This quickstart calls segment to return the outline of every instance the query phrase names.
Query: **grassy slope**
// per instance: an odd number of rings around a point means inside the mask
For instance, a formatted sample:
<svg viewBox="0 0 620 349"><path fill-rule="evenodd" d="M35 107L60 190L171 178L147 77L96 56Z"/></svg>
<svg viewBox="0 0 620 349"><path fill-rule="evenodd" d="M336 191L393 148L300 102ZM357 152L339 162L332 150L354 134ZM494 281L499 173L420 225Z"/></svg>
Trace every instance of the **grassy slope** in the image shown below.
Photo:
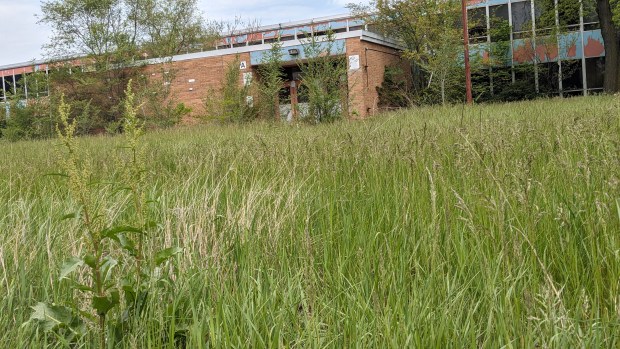
<svg viewBox="0 0 620 349"><path fill-rule="evenodd" d="M319 347L452 347L536 347L620 347L620 101L607 96L486 106L424 109L379 117L363 122L344 122L322 126L253 125L183 129L147 134L149 170L161 228L153 240L155 245L178 244L186 249L176 262L181 272L172 293L153 302L149 316L126 342L133 347L159 347L170 343L170 333L184 327L191 349L207 345L249 347L282 346ZM28 327L19 326L30 314L29 306L43 300L62 301L73 296L56 280L61 262L84 246L72 222L58 219L73 206L61 181L41 174L56 172L54 142L27 142L14 144L0 143L0 334L0 348L17 348L43 345ZM90 138L79 141L93 156L98 177L108 178L116 171L115 150L118 138ZM101 186L100 202L111 220L123 221L122 198Z"/></svg>

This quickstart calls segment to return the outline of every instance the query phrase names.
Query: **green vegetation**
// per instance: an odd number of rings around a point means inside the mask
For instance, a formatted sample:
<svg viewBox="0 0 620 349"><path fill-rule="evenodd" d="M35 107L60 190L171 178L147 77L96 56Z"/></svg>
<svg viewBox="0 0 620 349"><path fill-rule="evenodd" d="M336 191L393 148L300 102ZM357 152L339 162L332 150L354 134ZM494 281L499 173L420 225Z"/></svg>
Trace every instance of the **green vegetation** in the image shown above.
<svg viewBox="0 0 620 349"><path fill-rule="evenodd" d="M256 119L258 108L254 106L252 92L253 92L252 79L246 81L239 68L240 60L238 56L235 59L227 63L225 69L225 73L220 84L219 89L210 89L204 98L205 109L207 118L212 119L230 122L235 122L250 121ZM242 85L239 81L243 81Z"/></svg>
<svg viewBox="0 0 620 349"><path fill-rule="evenodd" d="M184 248L169 263L153 271L172 274L151 289L144 308L130 326L123 327L122 348L285 347L619 347L620 322L620 97L605 96L490 105L426 108L389 114L362 122L340 121L320 125L260 123L229 124L151 132L141 138L145 173L138 173L142 196L147 198L149 219L155 220L141 249L144 256L152 256L167 245ZM90 249L79 221L61 219L79 208L62 178L44 174L60 172L55 141L1 142L0 183L0 327L2 348L70 347L64 338L40 331L27 321L41 300L58 305L77 303L88 313L90 298L59 278L63 262ZM135 190L117 190L105 180L124 177L127 137L75 138L76 150L90 154L91 197L103 221L116 225L138 224L141 207L134 205ZM98 347L97 323L85 322L86 336L72 338L78 348ZM118 263L113 282L137 268L134 263ZM88 280L87 270L78 269L71 276ZM118 307L110 309L107 318L123 317ZM106 343L112 347L114 333L106 332ZM110 249L107 256L117 258L122 251Z"/></svg>

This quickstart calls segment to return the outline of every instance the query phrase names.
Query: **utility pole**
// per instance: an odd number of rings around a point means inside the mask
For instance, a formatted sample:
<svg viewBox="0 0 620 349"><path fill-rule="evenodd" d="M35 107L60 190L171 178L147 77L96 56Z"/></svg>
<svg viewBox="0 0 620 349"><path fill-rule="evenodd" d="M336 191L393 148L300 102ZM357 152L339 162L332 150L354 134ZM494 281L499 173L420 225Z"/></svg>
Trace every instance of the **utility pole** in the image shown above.
<svg viewBox="0 0 620 349"><path fill-rule="evenodd" d="M469 58L469 37L468 32L467 13L466 0L461 0L462 6L462 17L463 29L464 51L465 79L466 87L466 99L468 105L473 103L472 93L471 78L471 70Z"/></svg>

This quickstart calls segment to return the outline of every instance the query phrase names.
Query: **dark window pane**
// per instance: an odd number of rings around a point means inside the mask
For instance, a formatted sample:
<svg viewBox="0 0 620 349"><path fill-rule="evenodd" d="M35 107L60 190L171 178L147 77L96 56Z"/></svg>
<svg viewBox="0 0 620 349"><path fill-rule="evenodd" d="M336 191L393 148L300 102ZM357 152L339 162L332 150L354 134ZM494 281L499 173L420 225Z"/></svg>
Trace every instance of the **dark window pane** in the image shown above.
<svg viewBox="0 0 620 349"><path fill-rule="evenodd" d="M504 91L509 91L512 84L512 72L510 67L493 67L491 74L493 85L493 94L497 96L501 96Z"/></svg>
<svg viewBox="0 0 620 349"><path fill-rule="evenodd" d="M507 3L502 5L492 6L489 7L489 11L490 17L494 17L499 19L502 20L507 21L509 20L508 11L508 7Z"/></svg>
<svg viewBox="0 0 620 349"><path fill-rule="evenodd" d="M538 36L538 31L545 32L541 29L555 27L555 9L553 0L544 0L540 1L534 1L535 7L535 24L537 31Z"/></svg>
<svg viewBox="0 0 620 349"><path fill-rule="evenodd" d="M583 5L584 19L583 17L584 23L588 23L597 22L599 21L598 14L597 15L595 4L591 2L584 2Z"/></svg>
<svg viewBox="0 0 620 349"><path fill-rule="evenodd" d="M526 82L531 84L532 90L536 89L535 88L535 69L533 64L523 64L519 65L516 65L513 67L515 75L515 81L520 82Z"/></svg>
<svg viewBox="0 0 620 349"><path fill-rule="evenodd" d="M481 68L483 69L478 69L472 70L471 76L472 84L472 91L476 99L481 101L485 101L491 99L490 90L490 73L489 69Z"/></svg>
<svg viewBox="0 0 620 349"><path fill-rule="evenodd" d="M564 91L583 89L582 69L581 60L571 60L569 61L562 61L562 67L561 65L562 75L562 83Z"/></svg>
<svg viewBox="0 0 620 349"><path fill-rule="evenodd" d="M605 57L599 57L595 58L586 58L586 75L587 85L588 89L597 88L602 88L604 81L604 71Z"/></svg>
<svg viewBox="0 0 620 349"><path fill-rule="evenodd" d="M486 12L485 8L476 8L468 10L468 25L470 41L472 43L485 42L487 33Z"/></svg>
<svg viewBox="0 0 620 349"><path fill-rule="evenodd" d="M564 27L569 27L578 26L580 22L580 2L572 0L558 0L558 13L560 25Z"/></svg>
<svg viewBox="0 0 620 349"><path fill-rule="evenodd" d="M493 6L489 7L490 23L490 29L491 41L495 42L498 41L504 41L509 40L510 36L510 32L508 10L508 4Z"/></svg>
<svg viewBox="0 0 620 349"><path fill-rule="evenodd" d="M513 32L517 32L526 31L531 29L532 16L531 15L531 1L520 2L512 3L512 20Z"/></svg>
<svg viewBox="0 0 620 349"><path fill-rule="evenodd" d="M558 79L559 73L559 68L557 62L549 62L537 65L538 73L539 89L542 93L550 95L555 95L555 93L559 91L559 83Z"/></svg>

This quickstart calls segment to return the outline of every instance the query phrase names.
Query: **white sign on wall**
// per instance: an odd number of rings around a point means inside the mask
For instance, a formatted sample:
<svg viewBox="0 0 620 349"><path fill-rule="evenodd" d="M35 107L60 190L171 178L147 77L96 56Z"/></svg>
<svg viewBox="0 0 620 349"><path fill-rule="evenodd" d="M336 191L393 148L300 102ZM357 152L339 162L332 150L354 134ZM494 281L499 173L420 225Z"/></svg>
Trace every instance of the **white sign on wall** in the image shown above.
<svg viewBox="0 0 620 349"><path fill-rule="evenodd" d="M243 73L243 82L244 86L249 86L251 84L253 76L252 77L252 72L246 72L248 73Z"/></svg>
<svg viewBox="0 0 620 349"><path fill-rule="evenodd" d="M349 70L358 70L360 67L360 56L358 55L352 55L350 56L349 57Z"/></svg>
<svg viewBox="0 0 620 349"><path fill-rule="evenodd" d="M245 61L241 61L240 64L240 70L244 70L247 69L247 62Z"/></svg>

